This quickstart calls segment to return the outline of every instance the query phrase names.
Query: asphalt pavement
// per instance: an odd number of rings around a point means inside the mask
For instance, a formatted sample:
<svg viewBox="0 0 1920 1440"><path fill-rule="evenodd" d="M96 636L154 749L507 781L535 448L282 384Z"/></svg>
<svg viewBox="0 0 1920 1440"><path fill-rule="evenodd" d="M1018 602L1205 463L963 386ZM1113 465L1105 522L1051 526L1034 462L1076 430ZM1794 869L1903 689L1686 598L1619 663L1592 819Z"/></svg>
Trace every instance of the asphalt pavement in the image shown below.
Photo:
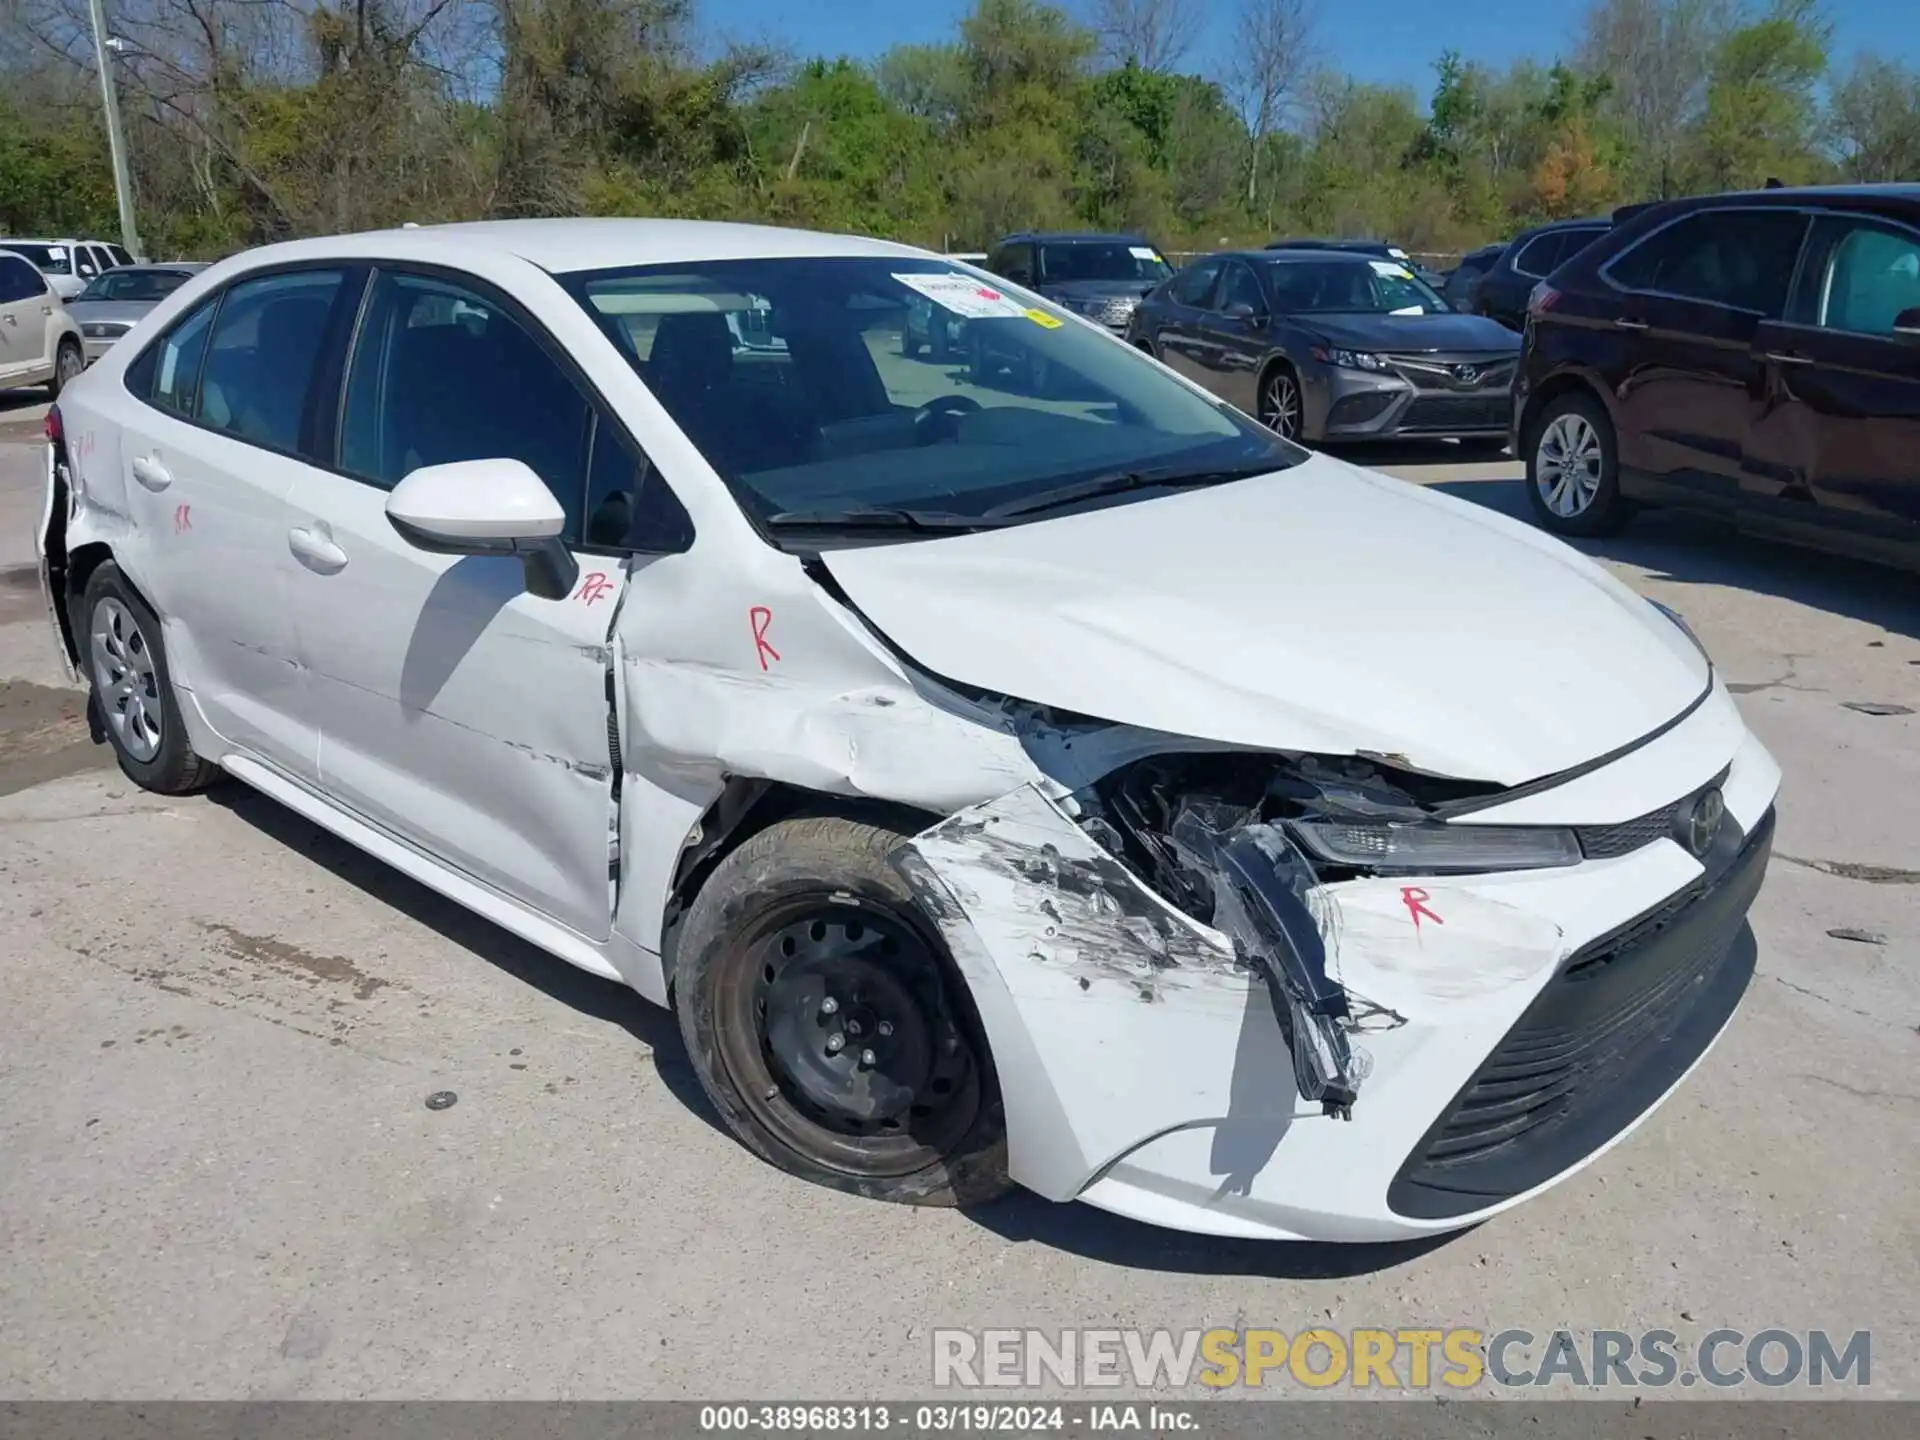
<svg viewBox="0 0 1920 1440"><path fill-rule="evenodd" d="M1912 714L1864 714L1848 701L1920 708L1920 580L1727 535L1707 524L1653 514L1590 551L1696 628L1785 772L1775 864L1754 912L1760 973L1724 1041L1661 1115L1585 1173L1507 1216L1437 1244L1358 1248L1227 1242L1184 1236L1021 1195L972 1213L889 1207L812 1187L759 1164L721 1131L695 1085L670 1017L507 936L236 784L180 801L140 793L87 741L77 694L62 681L31 570L40 480L32 403L0 396L0 1272L0 1396L11 1398L850 1398L928 1394L934 1327L1445 1327L1675 1331L1689 1347L1714 1328L1871 1331L1873 1395L1920 1397L1920 887L1920 724ZM1518 515L1525 501L1512 462L1459 463L1444 445L1371 456L1391 472Z"/></svg>

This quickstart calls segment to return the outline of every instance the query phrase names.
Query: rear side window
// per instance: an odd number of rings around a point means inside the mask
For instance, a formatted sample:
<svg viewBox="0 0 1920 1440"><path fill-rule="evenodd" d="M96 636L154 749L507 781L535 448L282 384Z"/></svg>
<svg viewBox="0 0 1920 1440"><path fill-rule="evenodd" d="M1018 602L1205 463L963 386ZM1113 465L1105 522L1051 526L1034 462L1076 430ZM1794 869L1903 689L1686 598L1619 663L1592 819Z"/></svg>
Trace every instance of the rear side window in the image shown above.
<svg viewBox="0 0 1920 1440"><path fill-rule="evenodd" d="M126 383L133 393L158 407L190 420L196 414L202 365L218 298L206 301L173 326L161 342L149 347L127 372Z"/></svg>
<svg viewBox="0 0 1920 1440"><path fill-rule="evenodd" d="M303 453L302 420L331 309L344 281L344 271L294 271L241 282L228 290L217 315L205 361L197 419L208 426L253 444L293 454Z"/></svg>
<svg viewBox="0 0 1920 1440"><path fill-rule="evenodd" d="M1604 276L1618 286L1777 317L1782 313L1807 223L1807 216L1788 210L1700 210L1668 225L1632 246L1608 265Z"/></svg>
<svg viewBox="0 0 1920 1440"><path fill-rule="evenodd" d="M1535 236L1514 255L1513 267L1516 273L1532 278L1544 278L1558 265L1566 237L1560 231Z"/></svg>

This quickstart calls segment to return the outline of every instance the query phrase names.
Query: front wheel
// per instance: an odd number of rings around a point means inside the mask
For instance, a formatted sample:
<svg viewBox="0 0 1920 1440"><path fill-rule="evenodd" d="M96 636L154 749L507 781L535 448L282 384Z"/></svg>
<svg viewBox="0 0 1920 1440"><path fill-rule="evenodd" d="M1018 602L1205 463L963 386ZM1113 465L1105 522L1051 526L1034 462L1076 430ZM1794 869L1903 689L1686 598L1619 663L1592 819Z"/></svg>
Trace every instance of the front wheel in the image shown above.
<svg viewBox="0 0 1920 1440"><path fill-rule="evenodd" d="M784 820L749 838L713 871L689 909L678 946L674 998L683 1036L704 1090L735 1135L753 1152L790 1173L841 1190L899 1203L949 1205L982 1202L1009 1190L1004 1122L996 1080L966 989L889 856L906 834L835 815Z"/></svg>
<svg viewBox="0 0 1920 1440"><path fill-rule="evenodd" d="M1303 414L1303 401L1297 375L1287 365L1275 365L1261 382L1257 419L1264 425L1284 438L1298 441L1301 437Z"/></svg>
<svg viewBox="0 0 1920 1440"><path fill-rule="evenodd" d="M1590 538L1617 530L1626 520L1629 512L1619 489L1616 433L1604 408L1594 397L1574 391L1549 400L1528 427L1523 442L1529 500L1540 525L1556 534Z"/></svg>

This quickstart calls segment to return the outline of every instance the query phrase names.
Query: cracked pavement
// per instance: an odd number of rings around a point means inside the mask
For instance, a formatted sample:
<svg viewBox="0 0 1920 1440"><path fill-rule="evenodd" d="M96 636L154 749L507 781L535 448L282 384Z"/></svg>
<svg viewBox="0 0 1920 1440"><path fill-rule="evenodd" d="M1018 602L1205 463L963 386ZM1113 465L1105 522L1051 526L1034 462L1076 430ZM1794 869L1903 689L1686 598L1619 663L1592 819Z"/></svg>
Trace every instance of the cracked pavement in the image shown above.
<svg viewBox="0 0 1920 1440"><path fill-rule="evenodd" d="M1713 1327L1872 1330L1874 1394L1920 1397L1920 804L1920 717L1848 711L1846 700L1920 708L1920 579L1721 534L1712 524L1656 515L1590 550L1693 624L1785 770L1775 864L1754 912L1760 973L1727 1037L1659 1116L1581 1176L1499 1220L1440 1244L1336 1249L1202 1240L1020 1196L973 1214L893 1208L808 1186L755 1161L718 1130L692 1079L671 1017L512 939L235 784L179 802L138 792L87 739L78 694L63 686L30 568L40 486L30 409L0 410L0 1097L0 1395L13 1398L556 1397L905 1397L929 1393L933 1326L1389 1326L1671 1329L1692 1343ZM1460 465L1431 450L1380 456L1382 467L1518 515L1525 508L1512 463Z"/></svg>

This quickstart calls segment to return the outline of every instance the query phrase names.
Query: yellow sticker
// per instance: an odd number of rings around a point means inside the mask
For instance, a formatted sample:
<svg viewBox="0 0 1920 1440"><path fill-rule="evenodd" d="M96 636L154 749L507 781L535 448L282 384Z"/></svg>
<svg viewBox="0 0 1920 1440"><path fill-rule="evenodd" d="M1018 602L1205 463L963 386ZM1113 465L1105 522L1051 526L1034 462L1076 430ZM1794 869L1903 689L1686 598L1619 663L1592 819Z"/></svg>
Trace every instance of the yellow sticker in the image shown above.
<svg viewBox="0 0 1920 1440"><path fill-rule="evenodd" d="M1025 311L1026 317L1038 325L1049 329L1060 328L1065 322L1037 308L1030 308Z"/></svg>

